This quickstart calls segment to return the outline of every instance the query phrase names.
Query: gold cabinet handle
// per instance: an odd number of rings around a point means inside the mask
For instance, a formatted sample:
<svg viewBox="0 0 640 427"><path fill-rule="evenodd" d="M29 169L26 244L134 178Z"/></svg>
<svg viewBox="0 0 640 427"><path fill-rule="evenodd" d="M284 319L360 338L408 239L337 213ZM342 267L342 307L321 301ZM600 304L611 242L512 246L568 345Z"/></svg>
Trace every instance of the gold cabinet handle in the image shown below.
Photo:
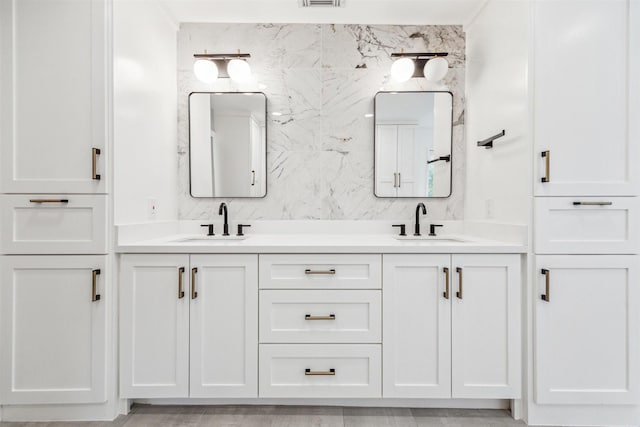
<svg viewBox="0 0 640 427"><path fill-rule="evenodd" d="M607 201L574 201L572 204L575 206L609 206L613 205L613 202Z"/></svg>
<svg viewBox="0 0 640 427"><path fill-rule="evenodd" d="M402 173L398 172L398 188L402 187L401 186L401 174Z"/></svg>
<svg viewBox="0 0 640 427"><path fill-rule="evenodd" d="M327 316L315 316L308 314L305 315L305 320L335 320L336 318L335 314L330 314Z"/></svg>
<svg viewBox="0 0 640 427"><path fill-rule="evenodd" d="M445 299L449 299L450 295L450 275L449 268L445 267L443 269L445 276L445 290L443 293L443 295Z"/></svg>
<svg viewBox="0 0 640 427"><path fill-rule="evenodd" d="M550 152L548 149L547 151L543 151L541 154L542 157L545 158L545 176L541 178L541 182L546 183L546 182L550 182Z"/></svg>
<svg viewBox="0 0 640 427"><path fill-rule="evenodd" d="M196 274L198 270L197 268L192 268L191 271L191 299L196 299L198 295L196 291L195 285L196 281Z"/></svg>
<svg viewBox="0 0 640 427"><path fill-rule="evenodd" d="M69 200L67 199L29 199L30 203L65 203L63 204L69 203Z"/></svg>
<svg viewBox="0 0 640 427"><path fill-rule="evenodd" d="M183 289L183 276L185 271L185 267L179 267L178 272L178 299L182 299L184 297L185 293Z"/></svg>
<svg viewBox="0 0 640 427"><path fill-rule="evenodd" d="M95 269L93 270L92 271L92 302L98 301L101 299L101 295L97 293L97 276L101 274L101 270L99 269Z"/></svg>
<svg viewBox="0 0 640 427"><path fill-rule="evenodd" d="M335 269L323 270L316 270L306 269L305 271L305 275L333 275L337 274Z"/></svg>
<svg viewBox="0 0 640 427"><path fill-rule="evenodd" d="M256 180L256 174L255 170L253 170L251 171L252 177L251 186L255 186Z"/></svg>
<svg viewBox="0 0 640 427"><path fill-rule="evenodd" d="M459 276L459 289L456 293L456 297L460 299L463 299L463 275L462 271L463 269L459 267L457 267L456 270Z"/></svg>
<svg viewBox="0 0 640 427"><path fill-rule="evenodd" d="M97 156L101 155L101 150L98 148L92 148L92 179L96 180L100 180L101 179L101 175L97 173Z"/></svg>
<svg viewBox="0 0 640 427"><path fill-rule="evenodd" d="M305 376L333 376L337 375L335 369L330 369L327 371L311 371L311 369L305 369Z"/></svg>
<svg viewBox="0 0 640 427"><path fill-rule="evenodd" d="M546 269L541 269L541 274L545 275L545 294L541 294L541 299L547 302L551 301L550 300L550 271Z"/></svg>
<svg viewBox="0 0 640 427"><path fill-rule="evenodd" d="M393 188L397 188L397 174L398 173L394 172L394 177Z"/></svg>

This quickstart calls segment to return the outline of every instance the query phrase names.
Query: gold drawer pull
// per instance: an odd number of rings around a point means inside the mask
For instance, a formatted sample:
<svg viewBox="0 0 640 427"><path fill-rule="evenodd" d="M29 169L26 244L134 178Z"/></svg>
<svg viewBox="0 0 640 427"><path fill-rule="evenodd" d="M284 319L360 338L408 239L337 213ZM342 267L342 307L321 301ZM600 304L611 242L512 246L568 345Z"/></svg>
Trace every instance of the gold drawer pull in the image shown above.
<svg viewBox="0 0 640 427"><path fill-rule="evenodd" d="M460 299L463 299L463 269L457 266L456 271L459 275L459 289L457 293L456 291L456 297Z"/></svg>
<svg viewBox="0 0 640 427"><path fill-rule="evenodd" d="M185 267L179 267L178 272L178 299L182 299L184 297L185 293L183 289L183 276L185 271Z"/></svg>
<svg viewBox="0 0 640 427"><path fill-rule="evenodd" d="M305 315L305 320L335 320L336 318L335 314L331 314L327 316L315 316L308 314Z"/></svg>
<svg viewBox="0 0 640 427"><path fill-rule="evenodd" d="M546 182L550 182L550 151L546 150L548 151L543 151L541 154L542 157L545 158L545 176L541 178L541 182L546 183Z"/></svg>
<svg viewBox="0 0 640 427"><path fill-rule="evenodd" d="M335 269L325 270L316 270L306 269L305 271L305 275L333 275L337 274Z"/></svg>
<svg viewBox="0 0 640 427"><path fill-rule="evenodd" d="M541 294L541 299L547 302L551 301L550 300L550 274L549 270L545 269L541 269L541 274L545 275L545 294Z"/></svg>
<svg viewBox="0 0 640 427"><path fill-rule="evenodd" d="M100 180L101 179L101 175L97 173L97 156L101 155L101 150L98 148L92 148L92 179L96 180Z"/></svg>
<svg viewBox="0 0 640 427"><path fill-rule="evenodd" d="M191 299L196 299L198 295L196 291L196 274L198 270L197 268L192 268L191 271Z"/></svg>
<svg viewBox="0 0 640 427"><path fill-rule="evenodd" d="M445 292L443 292L443 295L445 299L449 299L450 295L450 279L449 268L445 267L444 266L443 270L445 274Z"/></svg>
<svg viewBox="0 0 640 427"><path fill-rule="evenodd" d="M101 274L101 270L99 269L94 269L96 270L92 270L92 302L95 302L100 300L101 298L100 294L97 294L97 276Z"/></svg>
<svg viewBox="0 0 640 427"><path fill-rule="evenodd" d="M585 201L587 202L581 201L574 201L573 204L575 206L609 206L613 205L613 202L597 201Z"/></svg>
<svg viewBox="0 0 640 427"><path fill-rule="evenodd" d="M311 371L311 369L305 369L305 376L333 376L337 375L335 369L330 369L327 371Z"/></svg>
<svg viewBox="0 0 640 427"><path fill-rule="evenodd" d="M67 199L30 199L30 203L69 203L69 200Z"/></svg>

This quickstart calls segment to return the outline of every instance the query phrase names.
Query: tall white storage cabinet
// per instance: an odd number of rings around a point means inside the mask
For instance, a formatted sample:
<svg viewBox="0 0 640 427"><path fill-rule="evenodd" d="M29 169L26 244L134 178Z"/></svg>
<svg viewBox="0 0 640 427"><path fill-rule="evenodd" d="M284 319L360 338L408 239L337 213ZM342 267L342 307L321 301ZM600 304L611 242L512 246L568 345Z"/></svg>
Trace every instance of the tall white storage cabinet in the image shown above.
<svg viewBox="0 0 640 427"><path fill-rule="evenodd" d="M29 416L48 418L59 408L47 412L48 404L101 404L107 401L110 330L108 323L111 301L107 230L109 221L108 199L108 76L111 0L66 1L62 0L0 0L0 193L2 226L0 272L0 305L2 324L0 330L0 405L37 405L28 409ZM70 418L87 406L69 405L64 416ZM90 411L104 405L92 405Z"/></svg>
<svg viewBox="0 0 640 427"><path fill-rule="evenodd" d="M532 3L533 41L533 131L535 152L534 215L535 257L531 291L533 310L533 403L529 422L563 423L544 416L557 416L564 405L571 423L621 424L616 417L640 403L638 369L640 344L638 334L640 310L638 296L638 214L637 209L640 127L637 118L640 113L640 86L636 77L640 71L640 5L636 0L595 1L570 1L536 1ZM599 405L600 421L588 416L592 407L575 405ZM592 61L594 52L605 52L606 61ZM559 115L558 105L567 113Z"/></svg>

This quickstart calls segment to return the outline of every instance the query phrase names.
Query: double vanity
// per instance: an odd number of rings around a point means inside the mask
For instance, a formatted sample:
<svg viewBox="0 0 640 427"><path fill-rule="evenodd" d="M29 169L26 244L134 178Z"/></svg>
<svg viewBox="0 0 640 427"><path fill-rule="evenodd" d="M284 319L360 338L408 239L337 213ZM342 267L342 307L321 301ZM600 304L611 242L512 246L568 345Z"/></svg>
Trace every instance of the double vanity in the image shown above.
<svg viewBox="0 0 640 427"><path fill-rule="evenodd" d="M389 221L367 221L256 221L244 236L207 236L198 223L182 222L163 226L155 235L148 229L144 240L138 239L139 227L121 227L117 251L121 253L120 286L120 394L128 399L186 398L324 398L462 398L513 399L521 398L521 254L526 251L526 241L517 241L515 235L526 230L506 230L507 241L494 241L472 234L474 225L460 222L447 222L437 236L399 236Z"/></svg>

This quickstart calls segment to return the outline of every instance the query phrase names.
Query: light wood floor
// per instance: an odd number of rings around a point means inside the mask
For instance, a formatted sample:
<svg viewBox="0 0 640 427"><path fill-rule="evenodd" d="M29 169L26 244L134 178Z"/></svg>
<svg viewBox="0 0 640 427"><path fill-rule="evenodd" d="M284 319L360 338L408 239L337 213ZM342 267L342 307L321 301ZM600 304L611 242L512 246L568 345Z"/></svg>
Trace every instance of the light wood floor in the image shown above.
<svg viewBox="0 0 640 427"><path fill-rule="evenodd" d="M507 411L497 410L425 409L391 408L318 407L298 406L158 406L136 405L129 415L120 417L112 422L58 423L0 423L0 427L59 427L64 426L85 427L231 427L379 427L476 426L480 427L525 426L523 422L513 420Z"/></svg>

